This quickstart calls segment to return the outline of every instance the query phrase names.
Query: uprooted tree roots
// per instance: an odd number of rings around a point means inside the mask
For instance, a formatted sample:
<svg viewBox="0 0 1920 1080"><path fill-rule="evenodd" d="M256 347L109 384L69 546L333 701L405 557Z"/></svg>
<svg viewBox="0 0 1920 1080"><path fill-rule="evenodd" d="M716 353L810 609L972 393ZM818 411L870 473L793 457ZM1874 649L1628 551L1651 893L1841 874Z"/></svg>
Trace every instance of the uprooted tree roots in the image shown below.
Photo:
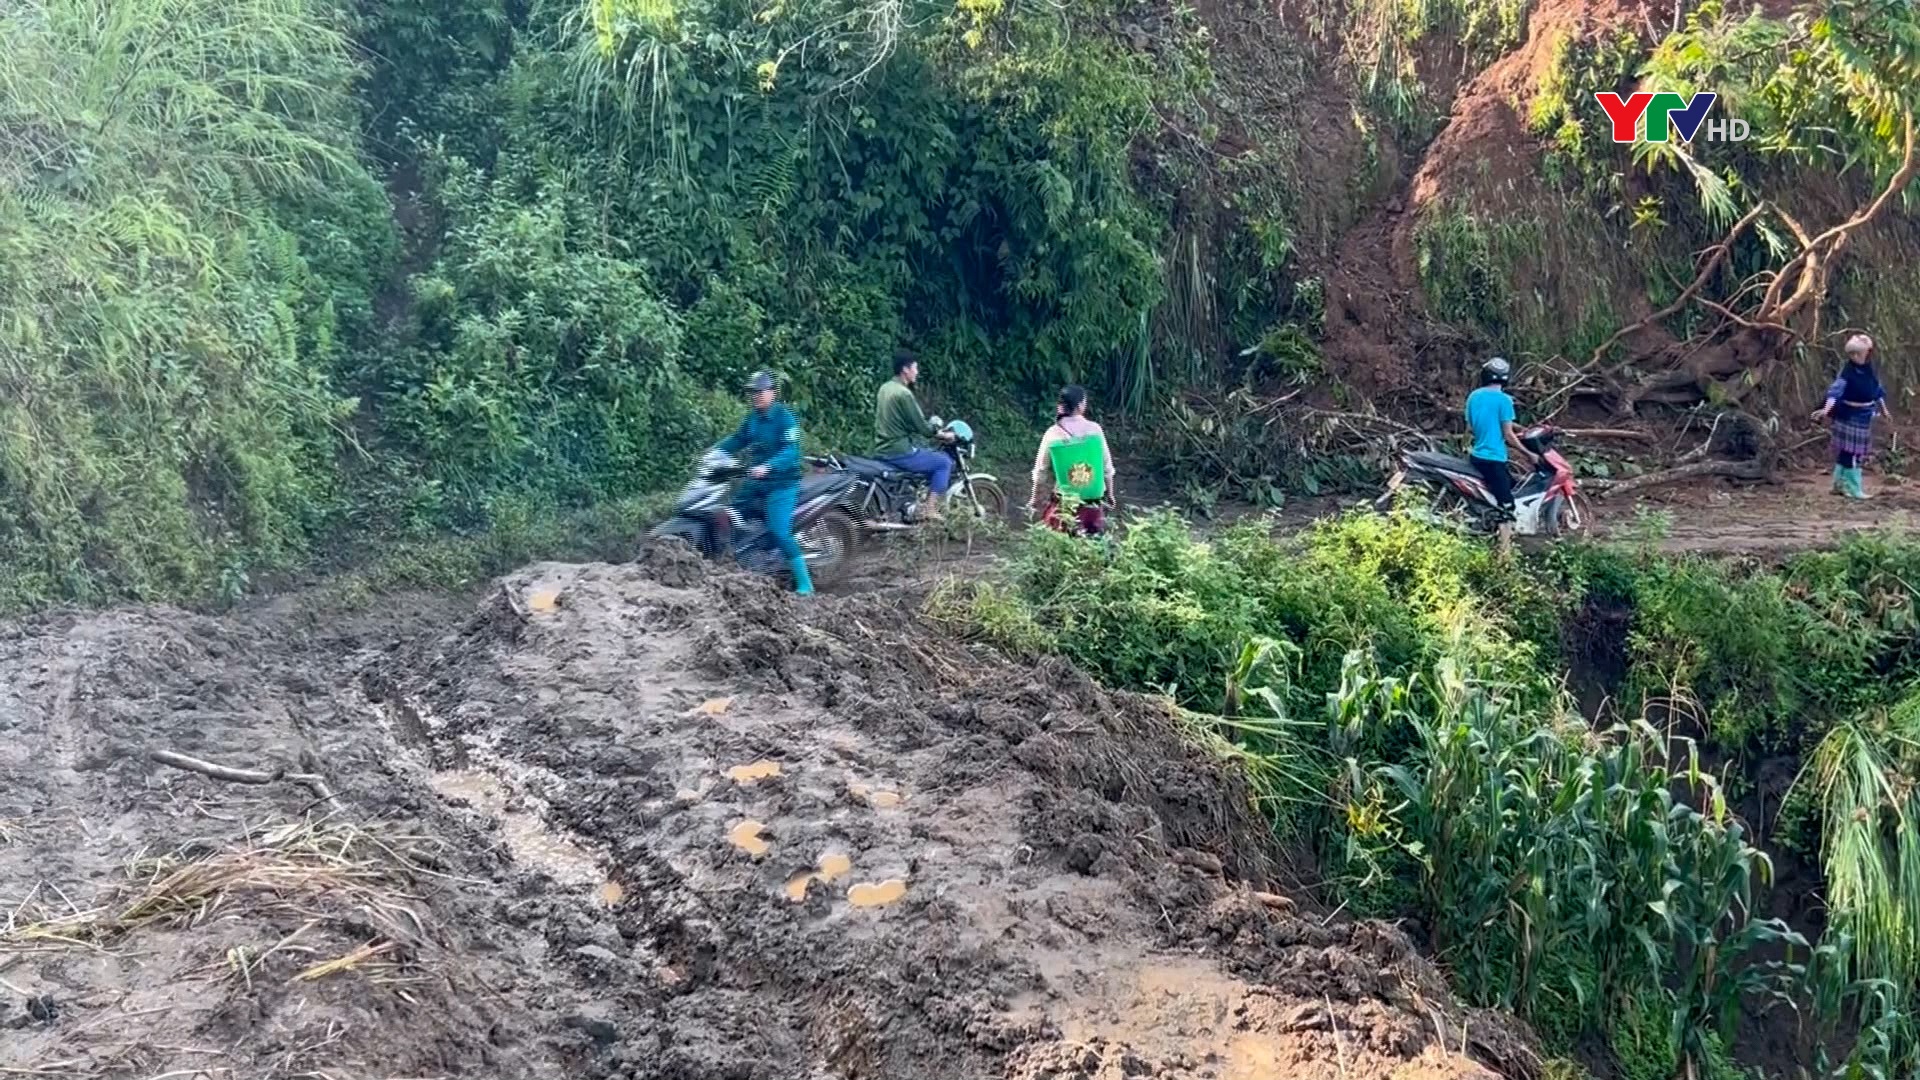
<svg viewBox="0 0 1920 1080"><path fill-rule="evenodd" d="M1816 234L1775 203L1761 202L1736 221L1722 240L1697 255L1697 275L1671 303L1618 330L1598 346L1568 382L1546 399L1549 404L1563 397L1590 397L1608 401L1619 415L1630 415L1644 405L1692 406L1702 402L1744 403L1798 346L1819 344L1822 336L1822 313L1834 270L1852 237L1884 213L1919 172L1912 113L1903 113L1904 138L1900 166L1876 197L1847 219ZM1777 220L1798 243L1799 251L1779 266L1734 284L1719 301L1709 298L1713 286L1724 279L1735 246L1764 219ZM1711 316L1704 328L1681 340L1664 327L1665 321L1697 307Z"/></svg>

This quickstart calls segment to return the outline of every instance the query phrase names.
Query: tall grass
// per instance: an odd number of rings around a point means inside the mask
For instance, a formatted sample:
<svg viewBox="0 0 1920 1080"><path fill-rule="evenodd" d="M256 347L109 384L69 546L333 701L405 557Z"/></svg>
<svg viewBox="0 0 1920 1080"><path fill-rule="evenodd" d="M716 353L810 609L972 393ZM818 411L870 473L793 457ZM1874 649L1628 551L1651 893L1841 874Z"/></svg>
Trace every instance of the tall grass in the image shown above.
<svg viewBox="0 0 1920 1080"><path fill-rule="evenodd" d="M331 503L331 455L350 405L326 387L336 315L300 251L299 232L323 228L373 184L354 159L355 120L348 93L356 73L336 10L314 0L44 0L0 8L0 125L9 133L0 149L0 475L1 604L98 591L167 596L210 578L242 548L271 563L296 554L304 527ZM281 212L294 199L306 204L300 215Z"/></svg>

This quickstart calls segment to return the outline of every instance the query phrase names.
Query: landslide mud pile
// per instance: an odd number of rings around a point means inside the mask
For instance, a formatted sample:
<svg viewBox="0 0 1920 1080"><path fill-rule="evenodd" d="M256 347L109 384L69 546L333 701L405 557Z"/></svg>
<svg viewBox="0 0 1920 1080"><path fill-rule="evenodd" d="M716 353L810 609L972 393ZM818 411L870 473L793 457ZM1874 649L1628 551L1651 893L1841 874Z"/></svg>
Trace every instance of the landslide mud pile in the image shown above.
<svg viewBox="0 0 1920 1080"><path fill-rule="evenodd" d="M157 610L35 622L0 638L0 910L0 977L15 1008L0 1015L0 1066L70 1076L357 1077L1158 1077L1440 1079L1529 1075L1530 1055L1497 1019L1462 1011L1397 930L1312 916L1271 894L1271 860L1238 782L1181 743L1163 710L1139 698L1106 695L1066 666L1016 667L946 642L912 616L916 596L878 593L801 604L756 580L718 579L668 553L633 566L534 566L449 628L319 628L291 609L222 621ZM155 764L152 749L313 778L244 785ZM27 1015L28 995L56 1002L53 1020Z"/></svg>

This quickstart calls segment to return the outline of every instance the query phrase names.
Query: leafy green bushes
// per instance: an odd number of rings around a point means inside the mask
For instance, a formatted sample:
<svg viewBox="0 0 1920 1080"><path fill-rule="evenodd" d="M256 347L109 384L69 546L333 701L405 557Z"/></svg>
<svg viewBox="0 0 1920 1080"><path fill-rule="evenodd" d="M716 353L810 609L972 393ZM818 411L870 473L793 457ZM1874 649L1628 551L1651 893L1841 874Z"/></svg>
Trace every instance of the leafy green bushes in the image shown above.
<svg viewBox="0 0 1920 1080"><path fill-rule="evenodd" d="M195 598L327 549L479 530L670 485L693 449L735 418L739 377L759 366L781 373L815 440L857 450L869 439L871 396L897 344L921 349L932 407L1011 427L1068 379L1144 399L1154 385L1145 345L1162 286L1167 209L1134 183L1137 145L1205 80L1198 34L1182 15L1154 26L1165 51L1117 46L1109 20L1133 4L1046 10L986 3L958 12L862 8L832 0L770 7L630 2L335 5L314 0L53 0L0 15L9 53L0 67L0 313L0 608L65 597Z"/></svg>
<svg viewBox="0 0 1920 1080"><path fill-rule="evenodd" d="M1920 845L1914 806L1916 746L1915 542L1890 537L1854 539L1837 552L1801 556L1778 568L1566 545L1543 557L1502 562L1483 544L1400 515L1356 514L1279 541L1258 521L1199 542L1174 515L1153 516L1129 529L1114 553L1052 534L1034 534L1009 586L953 588L936 599L940 615L1019 652L1059 651L1113 685L1167 691L1190 710L1196 737L1244 764L1275 825L1315 844L1327 875L1357 912L1417 916L1466 997L1529 1015L1565 1047L1589 1030L1609 1032L1632 1076L1726 1076L1742 1005L1789 993L1830 1022L1855 1007L1878 1035L1858 1043L1852 1065L1889 1070L1913 1053L1904 1002L1914 956L1908 863ZM1815 949L1785 925L1753 916L1772 869L1678 723L1690 716L1722 755L1768 746L1812 753L1806 784L1829 878L1832 933ZM1627 659L1625 675L1606 688L1618 705L1597 727L1576 712L1562 671L1592 644L1562 629L1597 609L1627 613L1613 631Z"/></svg>
<svg viewBox="0 0 1920 1080"><path fill-rule="evenodd" d="M433 269L413 279L414 307L409 347L377 368L388 427L408 445L419 449L458 506L474 503L493 490L546 494L564 504L582 504L660 487L678 477L697 447L711 442L736 407L736 394L709 398L680 368L682 320L635 263L610 255L589 232L591 217L578 192L543 178L518 176L503 162L490 179L455 159L439 189L448 218L447 234Z"/></svg>
<svg viewBox="0 0 1920 1080"><path fill-rule="evenodd" d="M1862 536L1835 552L1800 554L1777 569L1697 557L1663 558L1600 552L1584 553L1585 573L1606 583L1595 587L1634 612L1630 642L1629 701L1666 698L1680 690L1696 707L1709 739L1729 749L1805 749L1836 724L1898 700L1920 675L1916 584L1920 582L1920 546L1909 541Z"/></svg>
<svg viewBox="0 0 1920 1080"><path fill-rule="evenodd" d="M281 565L301 554L307 530L335 504L332 450L352 406L327 379L338 350L338 299L354 303L305 256L296 237L355 231L375 238L349 244L364 258L379 253L388 222L355 213L379 192L355 158L350 49L329 5L297 0L54 0L0 11L0 113L9 132L0 162L0 605L15 606L55 596L169 596L206 586L242 560Z"/></svg>
<svg viewBox="0 0 1920 1080"><path fill-rule="evenodd" d="M1319 525L1296 543L1275 542L1263 521L1243 522L1212 542L1195 541L1180 518L1163 512L1130 529L1116 559L1109 563L1094 549L1066 538L1036 533L1017 569L1017 585L1055 645L1087 670L1116 685L1170 689L1182 703L1217 712L1225 693L1225 680L1243 642L1252 637L1286 638L1300 649L1303 674L1294 690L1297 705L1313 707L1339 684L1344 658L1355 649L1372 649L1394 671L1459 651L1498 670L1532 671L1541 646L1513 631L1520 623L1500 606L1507 597L1545 612L1559 603L1552 589L1493 559L1483 546L1401 516L1362 515Z"/></svg>

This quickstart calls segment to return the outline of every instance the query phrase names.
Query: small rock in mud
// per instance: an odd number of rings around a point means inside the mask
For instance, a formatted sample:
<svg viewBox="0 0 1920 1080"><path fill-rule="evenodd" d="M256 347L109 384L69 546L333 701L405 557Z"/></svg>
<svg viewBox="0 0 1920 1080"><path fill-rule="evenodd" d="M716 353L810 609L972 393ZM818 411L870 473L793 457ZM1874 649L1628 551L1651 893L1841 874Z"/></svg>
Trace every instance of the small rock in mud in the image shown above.
<svg viewBox="0 0 1920 1080"><path fill-rule="evenodd" d="M51 1024L58 1019L60 1010L55 998L50 994L43 994L36 997L28 997L26 1005L27 1014L33 1020L43 1024Z"/></svg>
<svg viewBox="0 0 1920 1080"><path fill-rule="evenodd" d="M576 1013L563 1018L564 1024L582 1031L597 1045L604 1046L614 1042L618 1036L618 1031L614 1024L604 1019Z"/></svg>
<svg viewBox="0 0 1920 1080"><path fill-rule="evenodd" d="M591 960L610 965L616 965L620 963L620 959L614 952L600 945L583 945L574 950L576 955Z"/></svg>
<svg viewBox="0 0 1920 1080"><path fill-rule="evenodd" d="M1069 846L1066 859L1067 868L1082 875L1091 874L1106 849L1104 841L1097 835L1090 833L1084 833L1072 840Z"/></svg>

